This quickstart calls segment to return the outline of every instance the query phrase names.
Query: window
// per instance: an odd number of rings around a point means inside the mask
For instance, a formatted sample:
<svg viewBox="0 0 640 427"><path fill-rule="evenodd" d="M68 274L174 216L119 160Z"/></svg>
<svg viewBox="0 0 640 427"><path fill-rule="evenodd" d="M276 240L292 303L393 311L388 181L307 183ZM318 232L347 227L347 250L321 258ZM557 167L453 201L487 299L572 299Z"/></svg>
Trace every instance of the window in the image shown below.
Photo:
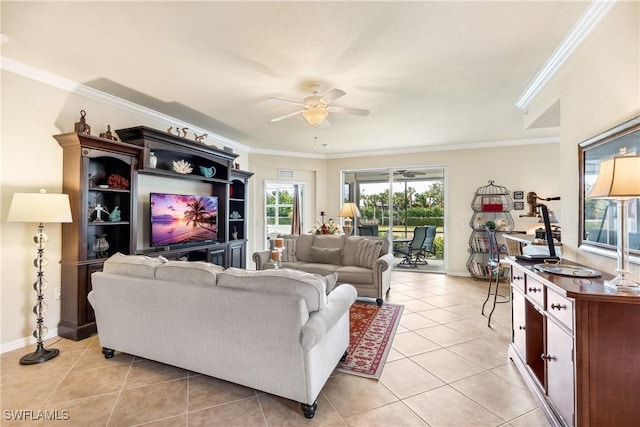
<svg viewBox="0 0 640 427"><path fill-rule="evenodd" d="M291 226L293 217L294 205L294 187L296 183L286 182L267 182L265 185L265 205L266 215L265 219L267 240L275 234L287 234L291 232ZM302 200L302 192L303 185L297 184L298 188L300 200Z"/></svg>

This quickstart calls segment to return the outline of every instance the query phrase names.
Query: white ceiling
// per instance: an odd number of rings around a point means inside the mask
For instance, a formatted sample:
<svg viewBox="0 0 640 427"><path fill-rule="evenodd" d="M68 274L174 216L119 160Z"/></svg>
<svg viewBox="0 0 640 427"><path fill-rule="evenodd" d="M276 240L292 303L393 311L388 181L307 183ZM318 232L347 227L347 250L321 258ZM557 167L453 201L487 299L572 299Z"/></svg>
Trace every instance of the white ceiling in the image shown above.
<svg viewBox="0 0 640 427"><path fill-rule="evenodd" d="M255 149L336 155L358 151L395 150L529 140L558 136L558 128L523 129L523 113L513 104L588 6L588 1L482 1L232 2L2 2L2 33L10 40L2 45L2 56L47 71L147 107ZM369 117L330 114L328 128L313 128L299 115L273 124L270 119L296 110L297 106L266 99L272 97L300 100L310 95L309 83L320 83L322 94L337 86L348 93L334 105L369 109Z"/></svg>

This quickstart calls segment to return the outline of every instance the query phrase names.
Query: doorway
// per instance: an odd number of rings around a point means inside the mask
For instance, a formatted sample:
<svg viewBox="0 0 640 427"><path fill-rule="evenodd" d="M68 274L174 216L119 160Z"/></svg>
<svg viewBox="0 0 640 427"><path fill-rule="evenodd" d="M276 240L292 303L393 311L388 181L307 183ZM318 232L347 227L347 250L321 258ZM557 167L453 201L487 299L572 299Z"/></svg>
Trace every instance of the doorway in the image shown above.
<svg viewBox="0 0 640 427"><path fill-rule="evenodd" d="M389 169L375 169L343 171L344 192L343 199L353 201L358 205L361 215L355 222L356 235L360 226L375 225L379 235L388 236L396 247L412 240L415 226L432 226L436 228L436 234L427 257L427 264L419 265L419 271L444 272L445 249L445 171L443 167L434 167L424 166L420 167ZM394 264L395 266L402 260L399 256Z"/></svg>
<svg viewBox="0 0 640 427"><path fill-rule="evenodd" d="M295 225L297 214L299 224L298 229L305 230L303 210L304 184L302 183L275 181L266 181L264 195L265 199L264 203L265 209L265 234L264 247L269 249L269 240L276 237L279 234L300 234L294 232L293 228Z"/></svg>

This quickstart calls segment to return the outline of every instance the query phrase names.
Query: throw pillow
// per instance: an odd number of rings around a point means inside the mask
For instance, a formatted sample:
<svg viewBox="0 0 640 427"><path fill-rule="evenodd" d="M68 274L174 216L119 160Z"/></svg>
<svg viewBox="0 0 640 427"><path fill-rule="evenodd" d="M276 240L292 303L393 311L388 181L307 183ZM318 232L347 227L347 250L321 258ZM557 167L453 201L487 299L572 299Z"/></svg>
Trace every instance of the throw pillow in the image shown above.
<svg viewBox="0 0 640 427"><path fill-rule="evenodd" d="M255 271L235 268L230 268L217 275L216 286L227 288L236 288L262 292L301 296L305 301L309 312L321 310L326 306L327 300L325 287L326 283L322 276L297 270L284 269Z"/></svg>
<svg viewBox="0 0 640 427"><path fill-rule="evenodd" d="M168 261L155 269L155 278L161 280L183 283L190 283L215 286L217 274L225 270L223 267L206 262L200 261L191 262L187 261Z"/></svg>
<svg viewBox="0 0 640 427"><path fill-rule="evenodd" d="M284 239L283 242L284 246L284 250L282 254L282 262L297 262L296 253L296 239Z"/></svg>
<svg viewBox="0 0 640 427"><path fill-rule="evenodd" d="M378 258L379 258L382 246L382 240L375 240L361 239L358 244L356 255L356 261L358 266L366 268L373 268L373 265Z"/></svg>
<svg viewBox="0 0 640 427"><path fill-rule="evenodd" d="M103 268L103 272L108 273L124 275L145 278L154 278L155 272L155 268L163 264L161 260L157 258L140 255L125 255L118 252L105 261Z"/></svg>
<svg viewBox="0 0 640 427"><path fill-rule="evenodd" d="M341 263L341 248L321 248L313 246L311 248L310 255L311 259L310 262L315 263L331 264L340 265Z"/></svg>
<svg viewBox="0 0 640 427"><path fill-rule="evenodd" d="M327 295L334 289L337 282L338 276L338 274L339 273L335 272L328 275L326 275L322 278L325 280L326 288L326 293Z"/></svg>

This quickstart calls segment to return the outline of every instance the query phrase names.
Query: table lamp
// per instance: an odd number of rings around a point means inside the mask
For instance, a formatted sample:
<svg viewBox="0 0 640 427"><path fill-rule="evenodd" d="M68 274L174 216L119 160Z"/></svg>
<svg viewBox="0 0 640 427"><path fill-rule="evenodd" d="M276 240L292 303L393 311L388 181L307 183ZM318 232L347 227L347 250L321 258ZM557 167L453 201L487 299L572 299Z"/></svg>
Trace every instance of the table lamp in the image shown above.
<svg viewBox="0 0 640 427"><path fill-rule="evenodd" d="M31 365L41 363L54 358L59 354L59 349L45 349L43 341L49 329L44 324L44 315L48 308L44 300L43 292L47 287L47 282L44 277L44 267L48 265L48 260L44 255L44 246L49 241L44 229L44 223L57 223L72 222L69 198L67 194L47 194L44 189L37 193L14 193L7 220L9 222L34 222L39 224L33 240L37 247L37 255L33 263L37 270L37 278L33 285L37 298L33 310L37 319L33 334L37 341L37 346L35 351L22 357L19 363L23 365Z"/></svg>
<svg viewBox="0 0 640 427"><path fill-rule="evenodd" d="M338 217L344 217L345 219L344 221L345 223L343 228L346 235L348 236L352 234L353 228L353 222L352 217L360 217L360 212L358 208L355 203L351 202L346 202L343 206L338 215Z"/></svg>
<svg viewBox="0 0 640 427"><path fill-rule="evenodd" d="M629 255L627 221L628 200L640 197L640 156L636 155L625 156L623 148L620 155L601 162L598 178L586 198L601 199L611 199L616 201L617 213L617 262L616 277L609 281L605 281L605 286L618 290L640 290L637 284L628 277L629 269L628 259Z"/></svg>

